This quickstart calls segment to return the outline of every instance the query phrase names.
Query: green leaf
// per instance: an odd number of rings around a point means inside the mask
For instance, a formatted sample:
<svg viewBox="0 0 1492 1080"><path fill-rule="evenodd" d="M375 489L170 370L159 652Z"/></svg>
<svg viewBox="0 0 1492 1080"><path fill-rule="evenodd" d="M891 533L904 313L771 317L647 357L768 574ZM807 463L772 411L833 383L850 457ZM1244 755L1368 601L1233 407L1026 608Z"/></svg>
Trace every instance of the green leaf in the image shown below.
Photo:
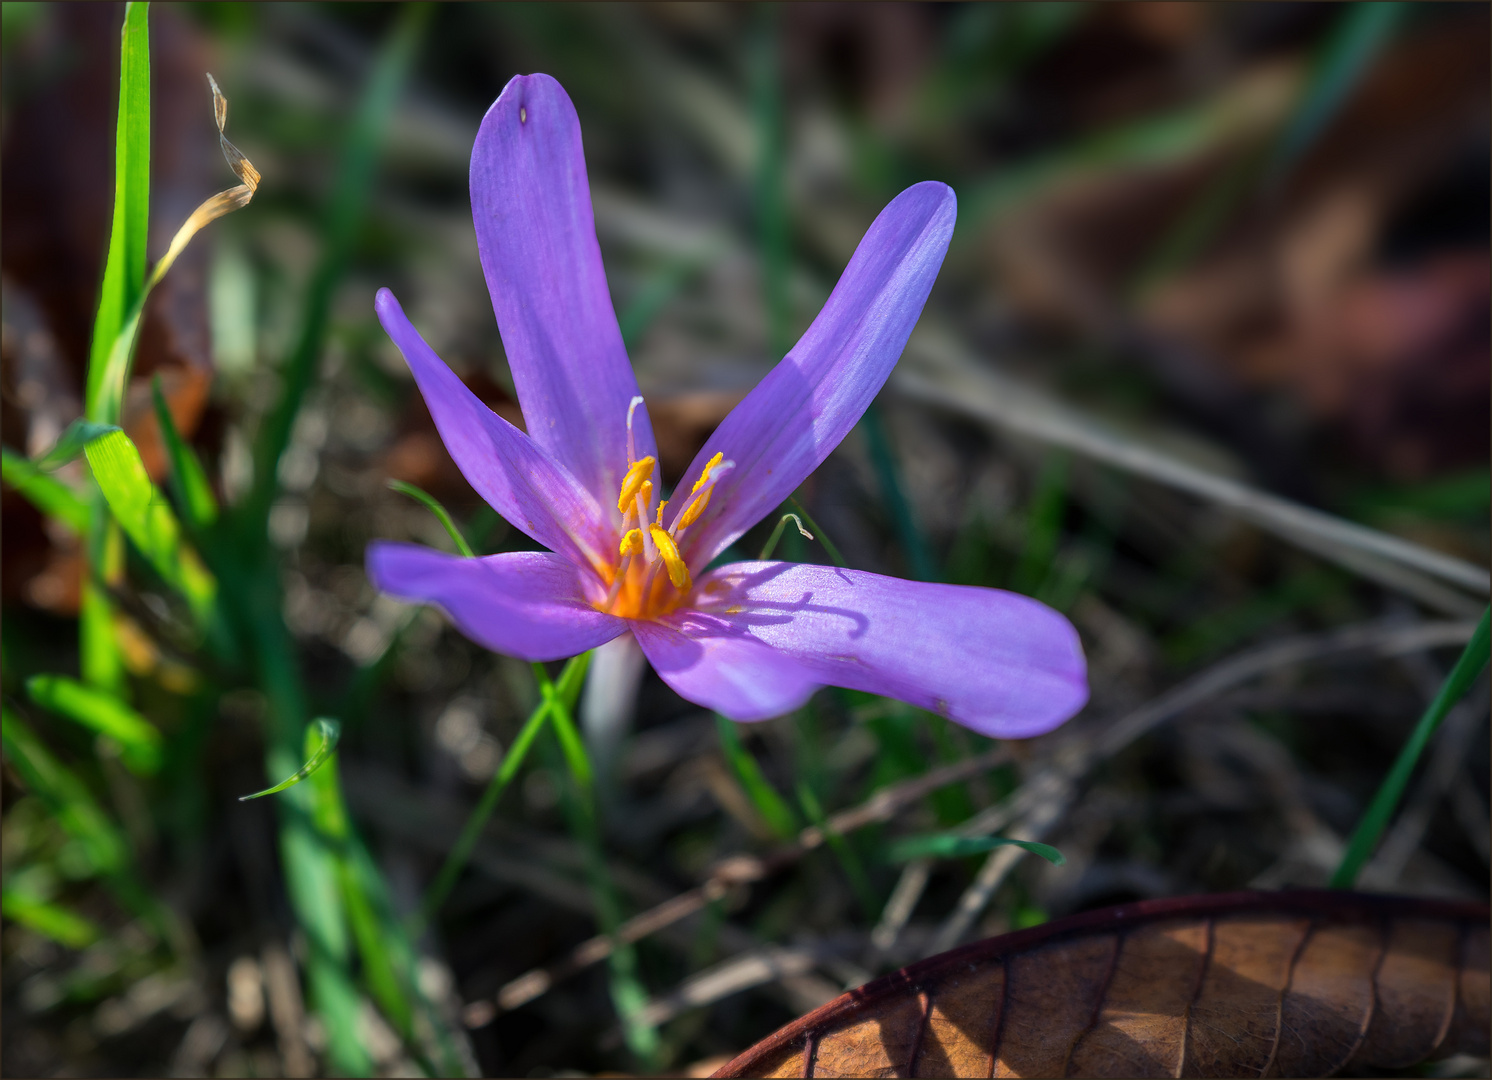
<svg viewBox="0 0 1492 1080"><path fill-rule="evenodd" d="M184 515L192 527L199 530L211 525L218 517L218 505L202 464L193 450L182 438L175 425L161 389L160 379L158 375L152 381L152 398L163 441L172 465L171 486Z"/></svg>
<svg viewBox="0 0 1492 1080"><path fill-rule="evenodd" d="M1489 662L1489 645L1492 641L1489 625L1492 614L1490 607L1483 615L1466 647L1435 697L1412 732L1350 839L1342 861L1330 882L1331 888L1352 888L1358 875L1370 857L1400 802L1419 758L1440 724L1453 706L1467 692Z"/></svg>
<svg viewBox="0 0 1492 1080"><path fill-rule="evenodd" d="M1338 23L1313 67L1309 83L1297 108L1272 148L1267 170L1266 186L1277 185L1337 114L1390 40L1394 31L1407 13L1407 5L1399 1L1343 5Z"/></svg>
<svg viewBox="0 0 1492 1080"><path fill-rule="evenodd" d="M165 581L182 594L201 623L209 622L216 594L216 582L192 550L182 543L180 526L168 503L151 483L137 448L122 431L116 429L89 443L85 451L96 480L112 512L127 535Z"/></svg>
<svg viewBox="0 0 1492 1080"><path fill-rule="evenodd" d="M89 357L85 413L92 421L117 422L119 400L104 401L105 374L109 359L130 310L136 306L144 285L150 185L150 62L146 3L131 3L126 6L121 41L120 90L116 136L114 211L110 242Z"/></svg>
<svg viewBox="0 0 1492 1080"><path fill-rule="evenodd" d="M716 714L716 724L722 750L729 764L758 813L777 837L784 840L792 839L800 826L797 817L787 803L766 778L755 758L742 744L735 722Z"/></svg>
<svg viewBox="0 0 1492 1080"><path fill-rule="evenodd" d="M7 918L69 948L81 949L102 937L102 931L91 921L55 904L12 888L7 881L0 893L0 911Z"/></svg>
<svg viewBox="0 0 1492 1080"><path fill-rule="evenodd" d="M122 748L122 760L133 772L152 775L159 770L162 760L163 738L159 728L115 696L64 676L38 674L27 681L26 688L31 699L39 705L117 741Z"/></svg>
<svg viewBox="0 0 1492 1080"><path fill-rule="evenodd" d="M459 530L448 512L439 501L415 485L396 479L389 479L386 484L390 489L414 499L428 508L445 529L461 555L469 558L475 557L475 553Z"/></svg>
<svg viewBox="0 0 1492 1080"><path fill-rule="evenodd" d="M106 877L125 871L129 861L129 850L125 841L79 778L57 760L28 726L8 708L0 711L0 733L6 758L22 781L48 808L65 832L78 841L94 871Z"/></svg>
<svg viewBox="0 0 1492 1080"><path fill-rule="evenodd" d="M996 836L965 837L950 833L941 833L911 837L892 843L888 853L889 862L902 862L917 858L953 858L984 853L1000 846L1017 846L1037 855L1058 866L1065 865L1065 857L1055 847L1041 843Z"/></svg>
<svg viewBox="0 0 1492 1080"><path fill-rule="evenodd" d="M42 513L61 522L80 535L86 533L89 523L90 507L87 498L63 482L44 472L23 456L4 448L0 453L0 460L3 464L3 479Z"/></svg>
<svg viewBox="0 0 1492 1080"><path fill-rule="evenodd" d="M321 768L332 755L340 739L341 725L335 720L320 718L307 728L307 759L304 765L294 774L278 784L258 792L240 797L239 801L246 801L278 793L298 784Z"/></svg>
<svg viewBox="0 0 1492 1080"><path fill-rule="evenodd" d="M68 425L51 449L33 462L36 468L50 472L74 460L84 452L87 443L100 436L117 429L117 425L97 423L79 417Z"/></svg>

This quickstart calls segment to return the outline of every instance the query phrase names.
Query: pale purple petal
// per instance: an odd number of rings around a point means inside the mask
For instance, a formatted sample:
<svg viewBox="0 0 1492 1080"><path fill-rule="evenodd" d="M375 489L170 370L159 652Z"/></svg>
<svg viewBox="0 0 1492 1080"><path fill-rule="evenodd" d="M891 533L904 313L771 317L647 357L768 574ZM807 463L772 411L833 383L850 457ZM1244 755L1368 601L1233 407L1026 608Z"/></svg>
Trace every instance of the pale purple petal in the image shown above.
<svg viewBox="0 0 1492 1080"><path fill-rule="evenodd" d="M594 223L577 115L563 88L548 75L536 74L512 78L482 121L470 162L470 194L480 257L529 435L607 505L614 504L626 467L626 413L638 387L625 350L605 278ZM638 408L634 423L638 456L657 454L645 408Z"/></svg>
<svg viewBox="0 0 1492 1080"><path fill-rule="evenodd" d="M634 620L631 627L640 647L662 679L682 697L737 721L762 720L785 714L804 704L822 681L782 652L766 645L726 619L682 611L659 621Z"/></svg>
<svg viewBox="0 0 1492 1080"><path fill-rule="evenodd" d="M574 656L610 641L628 628L625 620L598 611L592 604L596 581L564 557L545 552L515 552L470 559L415 545L377 541L368 548L366 562L369 578L380 590L406 600L439 605L466 636L489 649L535 662Z"/></svg>
<svg viewBox="0 0 1492 1080"><path fill-rule="evenodd" d="M699 647L692 658L673 648L674 672L661 674L687 698L693 686L713 687L715 657L729 658L731 685L782 680L781 665L799 693L802 679L884 695L922 707L993 737L1020 738L1048 732L1074 714L1087 700L1086 666L1076 632L1064 616L1028 597L999 590L906 581L858 571L775 562L729 564L699 581L691 601L694 609L662 620Z"/></svg>
<svg viewBox="0 0 1492 1080"><path fill-rule="evenodd" d="M374 305L382 325L406 359L448 452L473 488L512 525L540 543L584 566L597 567L614 562L615 527L592 495L526 435L484 406L418 334L389 290L380 289Z"/></svg>
<svg viewBox="0 0 1492 1080"><path fill-rule="evenodd" d="M704 566L744 531L778 506L828 455L856 423L888 378L923 308L951 237L957 209L953 191L941 182L923 182L904 191L883 210L867 232L824 307L797 345L723 421L689 468L679 490L688 492L711 456L720 452L737 466L716 485L709 511L683 535L681 549L692 566ZM669 522L683 509L686 499L674 498Z"/></svg>

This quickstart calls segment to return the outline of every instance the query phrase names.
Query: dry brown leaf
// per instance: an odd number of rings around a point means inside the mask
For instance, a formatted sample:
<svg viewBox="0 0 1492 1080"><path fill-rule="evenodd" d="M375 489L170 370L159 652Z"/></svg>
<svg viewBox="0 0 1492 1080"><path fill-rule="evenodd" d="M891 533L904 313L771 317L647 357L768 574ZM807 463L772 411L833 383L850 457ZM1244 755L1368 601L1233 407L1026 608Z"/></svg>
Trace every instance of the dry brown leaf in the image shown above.
<svg viewBox="0 0 1492 1080"><path fill-rule="evenodd" d="M1147 901L1088 913L956 949L876 980L801 1018L722 1066L716 1077L773 1076L1321 1076L1357 1068L1396 1069L1441 1056L1488 1053L1488 910L1480 905L1328 892L1246 893Z"/></svg>

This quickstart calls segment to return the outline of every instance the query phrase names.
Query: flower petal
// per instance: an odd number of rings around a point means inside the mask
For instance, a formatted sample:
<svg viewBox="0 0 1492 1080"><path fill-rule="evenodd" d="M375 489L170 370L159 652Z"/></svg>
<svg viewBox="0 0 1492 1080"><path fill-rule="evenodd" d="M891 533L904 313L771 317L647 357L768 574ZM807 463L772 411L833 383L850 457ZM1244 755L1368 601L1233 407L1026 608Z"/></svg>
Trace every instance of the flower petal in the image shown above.
<svg viewBox="0 0 1492 1080"><path fill-rule="evenodd" d="M577 655L613 639L628 628L625 620L597 611L587 599L586 589L599 587L567 558L546 552L513 552L478 558L464 558L416 545L376 541L367 549L367 573L377 588L403 599L440 605L467 637L492 650L529 660L546 661Z"/></svg>
<svg viewBox="0 0 1492 1080"><path fill-rule="evenodd" d="M999 590L906 581L858 571L776 562L730 564L706 576L695 589L694 609L662 620L697 645L694 668L708 668L722 653L731 659L730 681L750 685L754 679L779 679L776 666L789 664L815 681L893 697L935 712L992 737L1021 738L1048 732L1074 714L1087 701L1086 666L1076 632L1063 616L1032 598ZM687 669L663 677L689 698L689 689L719 675ZM683 662L682 648L673 649L675 665ZM648 639L638 636L651 657Z"/></svg>
<svg viewBox="0 0 1492 1080"><path fill-rule="evenodd" d="M380 289L374 305L382 326L406 358L444 443L461 472L476 491L512 525L535 540L585 566L609 565L615 529L594 497L526 435L484 406L418 334L389 289Z"/></svg>
<svg viewBox="0 0 1492 1080"><path fill-rule="evenodd" d="M560 84L545 74L513 77L484 117L473 150L470 167L470 192L479 252L513 379L531 437L576 476L604 505L614 502L626 465L626 413L638 387L625 350L605 278L595 227L576 111ZM653 434L643 407L633 421L638 456L657 455Z"/></svg>
<svg viewBox="0 0 1492 1080"><path fill-rule="evenodd" d="M632 630L645 655L663 680L684 698L738 721L764 720L790 712L805 703L822 682L787 655L759 641L727 620L697 613L677 613L662 621L633 620Z"/></svg>
<svg viewBox="0 0 1492 1080"><path fill-rule="evenodd" d="M683 534L682 551L692 567L704 566L739 535L781 503L828 455L856 423L889 376L924 305L951 238L957 202L951 189L939 182L923 182L905 190L885 208L870 227L821 312L795 347L721 423L688 470L679 490L688 490L717 451L737 466L717 483L710 511ZM673 517L681 511L686 500L674 499Z"/></svg>

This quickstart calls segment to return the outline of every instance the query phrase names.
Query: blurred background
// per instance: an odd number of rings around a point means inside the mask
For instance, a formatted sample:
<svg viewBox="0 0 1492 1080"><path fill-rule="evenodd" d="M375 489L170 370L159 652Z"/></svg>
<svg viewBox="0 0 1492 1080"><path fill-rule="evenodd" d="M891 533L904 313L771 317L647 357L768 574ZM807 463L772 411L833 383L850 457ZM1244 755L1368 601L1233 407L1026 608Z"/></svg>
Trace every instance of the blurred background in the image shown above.
<svg viewBox="0 0 1492 1080"><path fill-rule="evenodd" d="M504 798L446 906L414 943L427 1029L404 1038L372 984L357 1013L372 1072L417 1076L416 1043L444 1031L451 1061L492 1076L709 1069L830 995L952 943L947 919L974 882L987 892L967 939L1143 896L1324 884L1356 819L1457 653L1442 646L1278 664L1112 746L1040 804L1019 801L1053 760L1174 686L1256 650L1364 626L1389 634L1477 617L1484 593L1271 524L1158 474L1168 468L1237 482L1484 567L1489 559L1489 24L1486 4L882 4L868 5L156 5L152 10L152 259L198 202L232 182L215 142L205 71L230 99L228 134L265 177L254 202L200 235L150 301L123 422L158 480L166 468L148 391L154 376L226 507L276 475L266 526L275 572L266 583L311 713L341 719L340 778L350 816L398 913L412 912L539 694L527 665L474 647L439 616L377 596L363 573L363 548L376 537L452 546L430 512L385 485L402 478L441 499L479 552L531 546L483 505L446 456L401 358L373 319L374 290L391 286L424 336L485 402L521 424L476 252L467 191L467 160L480 117L513 74L544 71L561 81L580 113L599 238L620 323L674 482L714 426L806 329L875 213L911 182L945 180L960 198L954 242L908 352L871 413L798 495L849 566L901 576L1018 589L1063 610L1078 626L1091 667L1093 702L1069 727L748 884L736 883L611 964L577 963L523 998L512 981L571 955L599 926L557 746L543 741ZM3 784L5 1075L315 1075L335 1040L300 980L308 947L286 894L273 800L236 801L263 786L268 691L250 675L202 663L164 630L171 611L143 572L116 625L136 707L167 734L168 767L145 779L25 694L30 675L78 672L79 540L6 487L3 506L4 697L126 838L138 885L177 920L168 934L102 883L68 824L7 762ZM729 733L623 656L595 664L580 708L597 774L606 868L621 918L647 910L885 786L991 749L992 742L885 699L826 690L798 714ZM122 5L4 4L3 442L40 456L81 411L83 375L109 232ZM1443 730L1363 888L1485 900L1489 889L1486 678ZM1069 861L889 863L887 840L993 810L995 832L1024 823ZM293 418L286 451L266 464L256 448L271 415ZM828 563L826 547L787 530L778 556ZM617 979L646 1004L619 1026ZM754 556L772 520L738 544Z"/></svg>

